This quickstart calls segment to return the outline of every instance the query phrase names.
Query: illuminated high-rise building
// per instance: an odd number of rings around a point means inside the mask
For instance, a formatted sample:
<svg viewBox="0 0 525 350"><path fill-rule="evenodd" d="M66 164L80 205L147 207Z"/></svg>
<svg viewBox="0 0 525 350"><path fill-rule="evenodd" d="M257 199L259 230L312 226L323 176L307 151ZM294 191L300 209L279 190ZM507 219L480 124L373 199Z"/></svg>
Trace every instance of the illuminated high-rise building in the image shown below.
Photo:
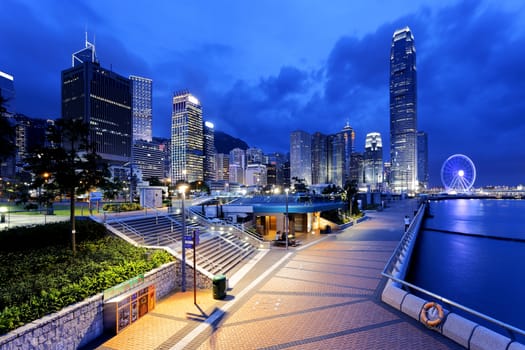
<svg viewBox="0 0 525 350"><path fill-rule="evenodd" d="M15 112L15 106L14 102L15 98L14 77L11 75L0 70L0 96L5 100L4 107L7 112L14 114Z"/></svg>
<svg viewBox="0 0 525 350"><path fill-rule="evenodd" d="M147 78L131 75L129 78L131 82L132 100L133 135L133 141L141 140L151 142L152 140L152 80Z"/></svg>
<svg viewBox="0 0 525 350"><path fill-rule="evenodd" d="M417 131L417 152L418 170L417 175L418 173L418 183L420 189L427 189L429 180L428 161L428 134L422 131Z"/></svg>
<svg viewBox="0 0 525 350"><path fill-rule="evenodd" d="M369 186L371 190L379 190L383 181L383 152L382 141L380 133L373 132L366 135L365 146L365 151L363 157L364 179L364 183Z"/></svg>
<svg viewBox="0 0 525 350"><path fill-rule="evenodd" d="M329 151L328 142L328 137L320 132L315 132L312 136L312 184L324 184L328 183L328 149Z"/></svg>
<svg viewBox="0 0 525 350"><path fill-rule="evenodd" d="M208 121L204 123L203 129L204 141L203 145L204 151L204 177L204 181L210 181L216 179L215 162L215 157L214 134L214 124Z"/></svg>
<svg viewBox="0 0 525 350"><path fill-rule="evenodd" d="M290 177L292 184L298 181L308 185L312 184L312 173L311 150L311 135L304 131L298 130L292 132L290 138Z"/></svg>
<svg viewBox="0 0 525 350"><path fill-rule="evenodd" d="M204 173L204 146L203 127L202 108L198 99L188 92L181 92L175 94L173 98L173 105L171 129L171 158L172 170L171 175L173 185L182 180L189 182L202 181Z"/></svg>
<svg viewBox="0 0 525 350"><path fill-rule="evenodd" d="M417 131L417 87L416 52L414 38L409 28L405 27L394 32L392 41L390 57L390 133L391 185L392 189L397 192L407 191L411 192L417 190L417 141L416 137Z"/></svg>
<svg viewBox="0 0 525 350"><path fill-rule="evenodd" d="M89 126L90 140L98 154L106 161L113 164L120 164L129 163L131 159L132 129L131 98L131 85L129 79L119 75L112 70L101 67L96 57L94 45L88 42L86 37L85 48L72 55L72 67L61 72L62 119L81 119Z"/></svg>

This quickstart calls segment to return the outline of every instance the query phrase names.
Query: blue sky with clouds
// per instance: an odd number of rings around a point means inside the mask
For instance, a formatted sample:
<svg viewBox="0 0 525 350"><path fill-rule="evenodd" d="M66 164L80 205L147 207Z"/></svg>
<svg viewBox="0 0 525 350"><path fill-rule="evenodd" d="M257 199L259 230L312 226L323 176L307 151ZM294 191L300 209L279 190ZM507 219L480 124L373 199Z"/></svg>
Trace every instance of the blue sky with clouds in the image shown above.
<svg viewBox="0 0 525 350"><path fill-rule="evenodd" d="M330 0L204 1L121 1L1 0L0 5L0 69L15 77L17 112L40 118L60 117L60 71L71 66L71 54L83 47L85 30L95 42L100 64L123 75L141 75L154 80L154 136L169 137L172 93L186 88L200 99L206 120L212 121L217 129L243 139L251 146L262 148L265 152L288 151L290 131L300 129L310 132L336 133L348 122L355 129L357 151L363 150L366 133L376 131L383 135L385 161L389 158L389 110L388 91L389 57L392 34L396 29L409 25L415 37L418 75L418 129L429 133L430 184L440 185L440 168L446 158L457 153L468 155L476 164L478 175L477 185L504 184L510 185L525 184L525 3L517 0L365 1Z"/></svg>

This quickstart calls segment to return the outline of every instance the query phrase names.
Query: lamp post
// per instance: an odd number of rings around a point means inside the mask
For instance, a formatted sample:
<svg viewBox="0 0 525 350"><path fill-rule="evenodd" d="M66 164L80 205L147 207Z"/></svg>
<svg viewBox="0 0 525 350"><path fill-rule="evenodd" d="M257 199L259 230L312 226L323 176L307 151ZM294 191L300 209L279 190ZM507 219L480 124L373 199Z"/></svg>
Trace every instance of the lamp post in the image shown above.
<svg viewBox="0 0 525 350"><path fill-rule="evenodd" d="M286 208L285 227L286 245L286 249L288 249L288 243L289 227L288 208L288 197L289 189L287 188L285 189L286 199Z"/></svg>
<svg viewBox="0 0 525 350"><path fill-rule="evenodd" d="M182 256L181 279L181 291L184 292L186 291L186 267L185 244L186 226L185 203L185 193L188 187L185 183L184 185L180 185L178 189L182 196L182 232L183 230L182 237Z"/></svg>

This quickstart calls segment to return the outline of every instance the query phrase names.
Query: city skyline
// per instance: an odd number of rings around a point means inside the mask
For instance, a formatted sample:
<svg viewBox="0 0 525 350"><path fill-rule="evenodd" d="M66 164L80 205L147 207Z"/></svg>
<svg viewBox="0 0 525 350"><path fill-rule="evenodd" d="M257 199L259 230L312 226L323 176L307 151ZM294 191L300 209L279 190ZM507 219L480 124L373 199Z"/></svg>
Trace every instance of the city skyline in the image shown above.
<svg viewBox="0 0 525 350"><path fill-rule="evenodd" d="M117 2L109 2L102 7L86 2L64 3L57 1L32 2L6 0L0 6L0 27L3 33L0 69L14 77L17 111L31 117L56 118L60 116L60 71L70 66L71 53L83 46L85 31L97 46L97 55L102 65L124 76L135 75L153 79L153 136L169 137L173 91L187 89L202 102L204 120L213 121L216 129L243 139L252 147L262 148L265 152L289 151L289 134L298 128L309 132L336 133L348 122L356 132L356 150L363 153L366 133L381 132L384 145L389 145L388 79L390 46L393 32L408 25L415 37L418 56L418 129L428 134L430 185L440 185L439 170L446 158L455 153L465 154L473 160L478 170L476 187L484 185L515 185L525 183L525 145L522 140L525 126L520 120L525 111L525 70L521 63L525 48L525 6L518 1L404 1L386 4L378 1L350 5L343 1L330 4L272 1L256 4L231 1L225 6L217 4L178 4L172 8L167 3L155 3L142 8L138 2L123 13ZM199 13L198 21L192 16L186 13Z"/></svg>

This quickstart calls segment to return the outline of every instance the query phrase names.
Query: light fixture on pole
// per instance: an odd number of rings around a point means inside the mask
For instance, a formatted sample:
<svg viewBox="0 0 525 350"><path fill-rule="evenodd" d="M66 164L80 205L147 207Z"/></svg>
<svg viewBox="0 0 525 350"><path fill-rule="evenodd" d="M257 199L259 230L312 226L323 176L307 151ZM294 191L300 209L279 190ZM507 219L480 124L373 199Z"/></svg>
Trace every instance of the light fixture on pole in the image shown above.
<svg viewBox="0 0 525 350"><path fill-rule="evenodd" d="M181 278L181 291L184 292L186 291L186 264L185 247L186 225L185 201L185 193L188 187L186 184L183 184L178 187L178 189L182 196L182 202L181 200L182 206L182 255Z"/></svg>
<svg viewBox="0 0 525 350"><path fill-rule="evenodd" d="M288 198L289 188L287 188L285 189L286 199L286 210L285 223L286 249L288 249L288 243L289 227L288 208Z"/></svg>

